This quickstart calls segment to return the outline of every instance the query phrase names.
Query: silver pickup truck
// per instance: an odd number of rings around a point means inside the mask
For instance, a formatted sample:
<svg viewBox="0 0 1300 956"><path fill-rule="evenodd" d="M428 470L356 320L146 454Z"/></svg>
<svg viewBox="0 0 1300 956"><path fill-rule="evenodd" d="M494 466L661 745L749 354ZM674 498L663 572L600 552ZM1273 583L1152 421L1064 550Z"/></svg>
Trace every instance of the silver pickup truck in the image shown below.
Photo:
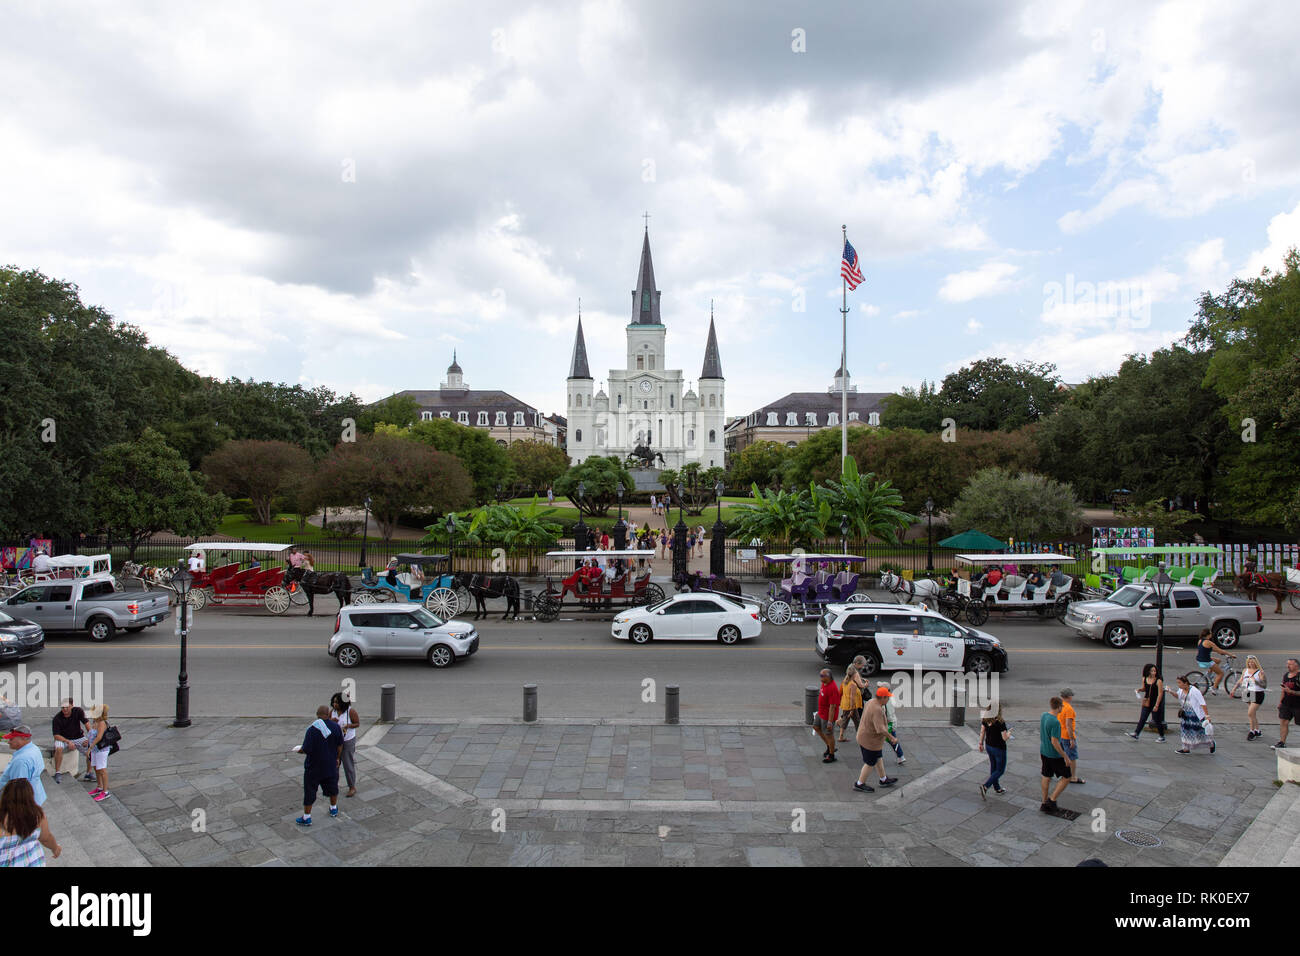
<svg viewBox="0 0 1300 956"><path fill-rule="evenodd" d="M1255 634L1263 630L1261 606L1257 603L1197 587L1174 586L1164 610L1164 637L1173 640L1197 637L1202 629L1210 628L1218 645L1226 649L1236 646L1242 635ZM1065 625L1081 635L1097 640L1104 640L1110 647L1121 648L1131 645L1137 637L1156 637L1158 620L1157 596L1150 584L1131 584L1120 588L1103 600L1071 603L1063 620Z"/></svg>
<svg viewBox="0 0 1300 956"><path fill-rule="evenodd" d="M115 591L111 578L94 576L89 578L61 579L36 583L16 593L1 605L10 614L39 624L46 633L64 631L86 631L93 641L108 641L118 629L134 633L167 620L170 615L168 592L148 591Z"/></svg>

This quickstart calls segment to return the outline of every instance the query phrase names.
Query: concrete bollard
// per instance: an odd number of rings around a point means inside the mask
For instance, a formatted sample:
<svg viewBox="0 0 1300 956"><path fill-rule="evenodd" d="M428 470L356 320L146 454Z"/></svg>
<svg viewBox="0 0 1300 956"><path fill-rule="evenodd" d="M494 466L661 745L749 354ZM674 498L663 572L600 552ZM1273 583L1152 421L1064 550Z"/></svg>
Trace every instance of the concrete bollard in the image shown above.
<svg viewBox="0 0 1300 956"><path fill-rule="evenodd" d="M816 686L807 686L805 690L804 700L805 720L806 725L812 726L817 712L817 706L819 690Z"/></svg>
<svg viewBox="0 0 1300 956"><path fill-rule="evenodd" d="M381 685L380 721L388 724L396 721L396 685L391 683Z"/></svg>
<svg viewBox="0 0 1300 956"><path fill-rule="evenodd" d="M965 726L965 688L958 686L954 688L954 702L950 710L950 724L956 727Z"/></svg>
<svg viewBox="0 0 1300 956"><path fill-rule="evenodd" d="M525 684L523 690L523 721L528 723L536 722L538 715L538 688L536 684Z"/></svg>
<svg viewBox="0 0 1300 956"><path fill-rule="evenodd" d="M534 592L532 589L524 589L523 596L523 610L529 612L533 612Z"/></svg>
<svg viewBox="0 0 1300 956"><path fill-rule="evenodd" d="M670 684L665 687L665 723L670 724L680 724L680 685Z"/></svg>

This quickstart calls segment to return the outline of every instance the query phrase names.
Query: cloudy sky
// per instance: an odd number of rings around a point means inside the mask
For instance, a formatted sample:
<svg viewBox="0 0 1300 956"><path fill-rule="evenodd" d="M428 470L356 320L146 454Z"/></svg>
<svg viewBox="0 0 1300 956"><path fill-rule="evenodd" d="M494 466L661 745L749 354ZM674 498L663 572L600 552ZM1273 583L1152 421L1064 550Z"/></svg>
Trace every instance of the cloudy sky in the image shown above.
<svg viewBox="0 0 1300 956"><path fill-rule="evenodd" d="M849 367L862 390L890 390L940 376L984 355L1055 363L1067 382L1114 370L1126 354L1161 347L1184 333L1200 292L1279 263L1287 245L1300 244L1300 139L1296 21L1287 3L980 2L594 3L41 4L9 7L0 46L0 261L77 282L85 298L134 323L200 373L324 385L373 400L400 389L437 387L456 348L470 386L506 389L545 411L561 411L579 297L594 376L621 362L646 210L672 366L698 377L713 299L731 414L743 414L790 390L826 388L840 357L840 224L847 224L868 281L849 296Z"/></svg>

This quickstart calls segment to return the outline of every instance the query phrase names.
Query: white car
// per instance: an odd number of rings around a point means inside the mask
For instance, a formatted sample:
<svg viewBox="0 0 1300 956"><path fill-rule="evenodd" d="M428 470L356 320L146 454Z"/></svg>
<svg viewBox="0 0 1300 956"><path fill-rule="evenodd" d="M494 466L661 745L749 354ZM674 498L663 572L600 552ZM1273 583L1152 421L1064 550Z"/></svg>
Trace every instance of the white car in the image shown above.
<svg viewBox="0 0 1300 956"><path fill-rule="evenodd" d="M683 640L716 641L729 645L761 634L761 627L757 607L721 595L686 592L650 606L633 608L619 613L613 620L611 631L613 638L644 644L652 640Z"/></svg>
<svg viewBox="0 0 1300 956"><path fill-rule="evenodd" d="M426 659L431 666L442 668L475 654L479 646L479 637L473 624L459 621L444 621L418 603L399 603L375 605L347 605L339 611L328 649L339 665L348 668L356 666L366 659L384 657L405 657Z"/></svg>

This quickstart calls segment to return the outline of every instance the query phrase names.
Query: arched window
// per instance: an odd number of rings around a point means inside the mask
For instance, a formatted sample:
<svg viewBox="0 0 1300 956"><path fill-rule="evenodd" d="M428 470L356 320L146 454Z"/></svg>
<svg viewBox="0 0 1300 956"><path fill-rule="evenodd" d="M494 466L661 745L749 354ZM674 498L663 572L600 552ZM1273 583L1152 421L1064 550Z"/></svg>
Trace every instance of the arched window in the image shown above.
<svg viewBox="0 0 1300 956"><path fill-rule="evenodd" d="M498 439L497 442L498 446L503 447L503 448L507 446L506 440Z"/></svg>
<svg viewBox="0 0 1300 956"><path fill-rule="evenodd" d="M694 430L692 429L688 431L688 443L693 444L695 439L694 436Z"/></svg>
<svg viewBox="0 0 1300 956"><path fill-rule="evenodd" d="M580 444L582 441L582 433L580 429L575 430L575 441Z"/></svg>
<svg viewBox="0 0 1300 956"><path fill-rule="evenodd" d="M716 443L716 430L709 430L708 440L710 444Z"/></svg>
<svg viewBox="0 0 1300 956"><path fill-rule="evenodd" d="M644 370L644 357L639 354L636 358L636 366L638 370Z"/></svg>
<svg viewBox="0 0 1300 956"><path fill-rule="evenodd" d="M709 400L709 407L716 407L716 395L710 393Z"/></svg>
<svg viewBox="0 0 1300 956"><path fill-rule="evenodd" d="M618 407L621 407L623 403L623 395L620 393L617 397L617 403Z"/></svg>
<svg viewBox="0 0 1300 956"><path fill-rule="evenodd" d="M675 396L671 392L669 396L670 402L670 409L675 407Z"/></svg>
<svg viewBox="0 0 1300 956"><path fill-rule="evenodd" d="M652 353L649 356L648 368L651 370L655 370L655 357Z"/></svg>

